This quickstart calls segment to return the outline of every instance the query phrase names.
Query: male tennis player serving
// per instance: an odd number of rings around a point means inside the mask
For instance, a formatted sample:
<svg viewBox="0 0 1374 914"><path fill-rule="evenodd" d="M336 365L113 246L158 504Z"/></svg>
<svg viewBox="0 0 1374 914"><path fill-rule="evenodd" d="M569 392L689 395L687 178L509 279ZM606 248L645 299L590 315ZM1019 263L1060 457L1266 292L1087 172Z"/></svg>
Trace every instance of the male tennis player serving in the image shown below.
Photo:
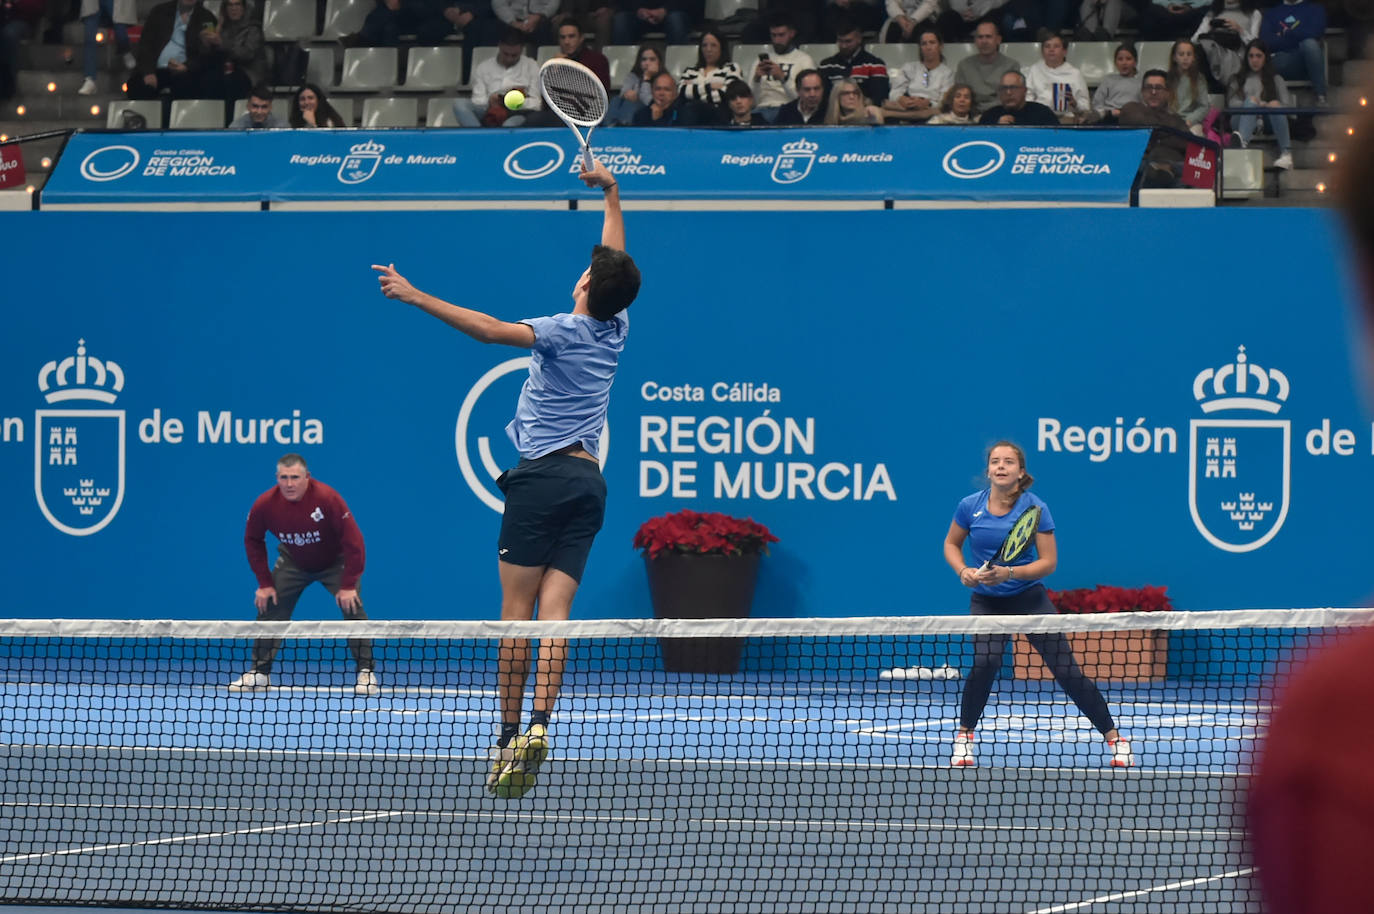
<svg viewBox="0 0 1374 914"><path fill-rule="evenodd" d="M943 555L964 585L973 589L969 603L972 615L1054 614L1055 610L1041 581L1057 567L1057 545L1053 532L1055 526L1047 504L1028 491L1034 479L1026 472L1024 451L1010 441L999 441L988 451L986 471L990 487L961 499L945 538ZM1095 683L1081 672L1064 633L1027 634L1027 640L1039 652L1057 682L1089 720L1107 739L1112 767L1131 767L1134 762L1129 743L1119 735L1111 714ZM988 701L994 679L1001 667L1009 634L974 635L975 663L965 683L951 764L956 767L974 766L974 731ZM993 558L1021 515L1038 507L1040 512L1032 549L1003 565ZM964 562L963 546L967 538L974 563Z"/></svg>
<svg viewBox="0 0 1374 914"><path fill-rule="evenodd" d="M593 248L590 265L573 286L573 311L511 323L437 299L416 289L391 266L376 266L382 294L417 307L479 341L532 349L531 366L507 434L521 455L519 463L499 478L506 503L497 547L503 620L530 620L558 620L567 619L594 537L603 523L606 488L598 463L598 444L606 419L611 387L628 331L626 310L638 294L641 274L625 248L624 226L615 178L597 161L579 177L605 193L605 211L601 243ZM548 753L548 722L561 682L566 659L566 641L545 638L539 652L529 730L519 735L524 688L531 665L529 641L505 638L501 644L498 685L502 721L486 789L498 796L515 799L533 787L536 771Z"/></svg>

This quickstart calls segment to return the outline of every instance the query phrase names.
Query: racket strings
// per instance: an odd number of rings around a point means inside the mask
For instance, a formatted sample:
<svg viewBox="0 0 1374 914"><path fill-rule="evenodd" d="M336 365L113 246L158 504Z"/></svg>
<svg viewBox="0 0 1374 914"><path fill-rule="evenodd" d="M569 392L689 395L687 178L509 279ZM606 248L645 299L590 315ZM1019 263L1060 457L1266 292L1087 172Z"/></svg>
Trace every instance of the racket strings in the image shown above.
<svg viewBox="0 0 1374 914"><path fill-rule="evenodd" d="M548 103L569 119L581 126L590 127L599 124L606 115L608 104L604 88L596 78L580 68L552 66L546 66L541 72L540 78L542 91Z"/></svg>

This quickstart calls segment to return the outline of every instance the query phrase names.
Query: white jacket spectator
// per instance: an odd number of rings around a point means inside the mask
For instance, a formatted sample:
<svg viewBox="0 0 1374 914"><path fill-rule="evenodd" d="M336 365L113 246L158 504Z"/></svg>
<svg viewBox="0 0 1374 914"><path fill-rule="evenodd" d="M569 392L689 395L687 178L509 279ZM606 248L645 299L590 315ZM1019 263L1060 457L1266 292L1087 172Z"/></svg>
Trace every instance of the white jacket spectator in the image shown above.
<svg viewBox="0 0 1374 914"><path fill-rule="evenodd" d="M903 65L893 76L889 98L895 100L904 95L928 99L937 107L943 101L945 94L954 84L954 73L947 63L942 61L934 69L928 69L922 61Z"/></svg>
<svg viewBox="0 0 1374 914"><path fill-rule="evenodd" d="M1067 62L1052 68L1042 61L1034 64L1024 71L1028 89L1028 100L1045 105L1059 114L1089 111L1091 98L1084 76L1079 69ZM1068 94L1064 91L1067 86L1073 95L1070 103Z"/></svg>
<svg viewBox="0 0 1374 914"><path fill-rule="evenodd" d="M488 99L494 94L504 95L509 89L520 88L525 94L526 98L523 108L527 110L538 110L542 108L542 101L538 89L539 63L522 53L517 62L509 67L502 66L497 58L491 58L478 64L472 71L472 99L485 108Z"/></svg>
<svg viewBox="0 0 1374 914"><path fill-rule="evenodd" d="M560 0L492 0L492 10L498 20L507 25L526 20L531 14L539 15L546 21L559 11Z"/></svg>

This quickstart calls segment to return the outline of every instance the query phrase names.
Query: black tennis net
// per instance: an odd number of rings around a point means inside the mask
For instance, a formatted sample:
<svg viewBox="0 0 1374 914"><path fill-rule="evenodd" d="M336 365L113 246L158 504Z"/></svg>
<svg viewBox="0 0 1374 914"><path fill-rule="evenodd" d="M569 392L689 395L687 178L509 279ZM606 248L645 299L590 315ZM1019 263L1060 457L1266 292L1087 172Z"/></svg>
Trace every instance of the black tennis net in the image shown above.
<svg viewBox="0 0 1374 914"><path fill-rule="evenodd" d="M1265 725L1275 683L1294 658L1372 620L1364 609L995 618L942 617L672 621L275 623L0 621L0 903L289 911L464 912L531 908L570 912L860 912L1259 911L1240 812L1254 741ZM566 642L567 670L547 728L546 759L523 731L505 752L496 751L501 657L525 644L547 653ZM979 657L997 674L971 743L956 740L968 694L980 690ZM270 672L252 675L255 640L281 640ZM520 727L528 728L537 679L531 676ZM1102 725L1115 727L1125 741L1108 746ZM1005 659L990 663L1005 638Z"/></svg>

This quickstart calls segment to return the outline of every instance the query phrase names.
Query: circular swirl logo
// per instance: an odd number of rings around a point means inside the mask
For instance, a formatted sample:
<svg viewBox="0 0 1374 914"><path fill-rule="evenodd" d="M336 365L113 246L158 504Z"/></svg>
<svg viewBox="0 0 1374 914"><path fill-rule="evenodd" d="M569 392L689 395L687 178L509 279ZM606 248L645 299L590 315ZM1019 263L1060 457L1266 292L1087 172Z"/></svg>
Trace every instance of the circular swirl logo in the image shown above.
<svg viewBox="0 0 1374 914"><path fill-rule="evenodd" d="M521 146L512 151L505 159L504 170L511 177L522 180L538 179L554 173L564 162L565 154L561 146L549 141L535 141ZM524 163L520 162L523 155Z"/></svg>
<svg viewBox="0 0 1374 914"><path fill-rule="evenodd" d="M976 179L988 176L996 172L1005 162L1006 155L1004 150L997 144L990 141L978 140L963 143L952 148L945 154L942 164L944 171L953 177L961 179ZM962 152L964 162L958 161Z"/></svg>
<svg viewBox="0 0 1374 914"><path fill-rule="evenodd" d="M87 155L80 165L80 174L89 181L102 182L116 180L134 172L140 161L138 150L126 145L115 145L100 148Z"/></svg>

